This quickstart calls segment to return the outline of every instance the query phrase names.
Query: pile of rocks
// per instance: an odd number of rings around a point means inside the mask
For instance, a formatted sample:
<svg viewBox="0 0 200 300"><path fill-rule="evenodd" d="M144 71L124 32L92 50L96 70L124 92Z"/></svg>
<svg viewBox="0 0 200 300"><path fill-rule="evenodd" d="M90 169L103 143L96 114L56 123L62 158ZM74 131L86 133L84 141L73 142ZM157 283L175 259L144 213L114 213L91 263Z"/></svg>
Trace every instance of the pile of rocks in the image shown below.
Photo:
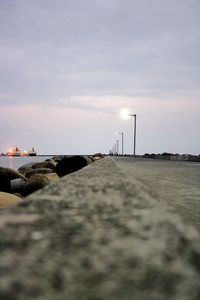
<svg viewBox="0 0 200 300"><path fill-rule="evenodd" d="M182 154L176 154L165 152L161 153L163 154L159 154L151 153L152 154L146 153L140 157L154 159L157 159L169 160L182 161L187 161L196 162L200 162L200 155Z"/></svg>
<svg viewBox="0 0 200 300"><path fill-rule="evenodd" d="M59 178L71 173L75 172L91 163L104 157L101 153L97 153L90 156L56 156L41 162L32 162L24 165L19 168L18 171L8 168L0 167L0 208L4 208L12 206L23 201L23 198L53 182L58 180Z"/></svg>

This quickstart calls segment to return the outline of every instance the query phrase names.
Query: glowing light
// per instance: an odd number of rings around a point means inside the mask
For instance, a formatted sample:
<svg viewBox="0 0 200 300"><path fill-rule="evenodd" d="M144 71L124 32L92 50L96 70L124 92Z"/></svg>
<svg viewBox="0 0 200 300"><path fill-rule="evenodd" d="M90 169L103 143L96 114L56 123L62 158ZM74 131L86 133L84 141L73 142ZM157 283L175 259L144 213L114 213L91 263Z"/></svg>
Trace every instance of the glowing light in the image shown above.
<svg viewBox="0 0 200 300"><path fill-rule="evenodd" d="M24 156L28 156L28 152L29 151L25 150L21 152L21 155Z"/></svg>
<svg viewBox="0 0 200 300"><path fill-rule="evenodd" d="M130 114L129 110L125 108L124 108L122 109L121 109L120 113L120 117L123 119L128 119Z"/></svg>

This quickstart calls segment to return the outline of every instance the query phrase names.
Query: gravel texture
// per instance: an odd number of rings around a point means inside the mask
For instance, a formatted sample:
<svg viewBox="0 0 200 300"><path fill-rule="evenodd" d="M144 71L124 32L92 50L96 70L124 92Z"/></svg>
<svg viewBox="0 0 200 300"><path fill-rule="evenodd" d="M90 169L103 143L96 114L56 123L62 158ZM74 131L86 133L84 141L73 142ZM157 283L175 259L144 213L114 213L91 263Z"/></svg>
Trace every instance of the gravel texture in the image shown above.
<svg viewBox="0 0 200 300"><path fill-rule="evenodd" d="M164 207L151 193L149 189L139 182L123 173L111 158L104 158L90 165L75 173L68 175L25 198L24 202L11 209L2 210L0 214L0 299L7 300L64 300L132 300L197 300L199 295L200 269L200 240L197 231L191 226L185 225L181 218L173 213L168 207Z"/></svg>

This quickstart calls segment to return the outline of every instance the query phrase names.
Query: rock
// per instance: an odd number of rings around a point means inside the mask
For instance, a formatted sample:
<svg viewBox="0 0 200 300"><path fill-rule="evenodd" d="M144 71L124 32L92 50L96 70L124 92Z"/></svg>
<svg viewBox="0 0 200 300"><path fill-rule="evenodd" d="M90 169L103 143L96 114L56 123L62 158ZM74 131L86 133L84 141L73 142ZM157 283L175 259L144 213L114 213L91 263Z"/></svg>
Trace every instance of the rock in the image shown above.
<svg viewBox="0 0 200 300"><path fill-rule="evenodd" d="M89 164L93 162L93 158L92 160L90 156L82 156L86 159L87 163L88 164Z"/></svg>
<svg viewBox="0 0 200 300"><path fill-rule="evenodd" d="M26 169L25 169L22 171L24 176L27 178L28 178L26 174L34 169L31 168L29 167Z"/></svg>
<svg viewBox="0 0 200 300"><path fill-rule="evenodd" d="M102 158L98 156L94 156L93 159L94 161L99 160Z"/></svg>
<svg viewBox="0 0 200 300"><path fill-rule="evenodd" d="M33 174L26 182L22 193L25 197L26 196L42 188L50 183L50 180L42 174Z"/></svg>
<svg viewBox="0 0 200 300"><path fill-rule="evenodd" d="M56 164L54 163L56 162L52 163L51 161L45 161L43 162L38 162L32 165L32 169L47 168L52 169L50 170L55 171Z"/></svg>
<svg viewBox="0 0 200 300"><path fill-rule="evenodd" d="M32 162L30 163L28 163L22 166L18 169L19 172L24 175L27 170L29 169L29 170L33 168L31 167L35 164Z"/></svg>
<svg viewBox="0 0 200 300"><path fill-rule="evenodd" d="M9 193L4 192L0 192L0 208L5 208L13 206L21 202L22 200L21 198L16 196L17 195L13 195Z"/></svg>
<svg viewBox="0 0 200 300"><path fill-rule="evenodd" d="M55 167L56 163L53 161L44 161L42 162L30 163L26 164L18 169L19 172L28 178L33 175L39 173L44 174L48 173L53 172L55 171ZM35 171L36 170L38 171Z"/></svg>
<svg viewBox="0 0 200 300"><path fill-rule="evenodd" d="M63 158L65 157L63 156L59 155L61 156L52 156L54 157L50 158L56 162L58 162Z"/></svg>
<svg viewBox="0 0 200 300"><path fill-rule="evenodd" d="M97 153L92 155L94 161L99 160L105 157L105 155L100 153Z"/></svg>
<svg viewBox="0 0 200 300"><path fill-rule="evenodd" d="M20 178L15 178L17 179L14 179L10 181L11 187L11 191L14 195L14 193L20 193L20 195L23 191L25 184L26 181L24 179Z"/></svg>
<svg viewBox="0 0 200 300"><path fill-rule="evenodd" d="M105 155L101 153L96 153L92 155L94 157L98 157L102 158L106 156Z"/></svg>
<svg viewBox="0 0 200 300"><path fill-rule="evenodd" d="M92 155L87 156L90 158L93 163L94 159Z"/></svg>
<svg viewBox="0 0 200 300"><path fill-rule="evenodd" d="M56 167L56 172L60 178L61 177L67 175L67 174L75 172L84 167L88 165L87 160L84 156L72 156L70 157L65 157L60 160L57 164Z"/></svg>
<svg viewBox="0 0 200 300"><path fill-rule="evenodd" d="M20 198L24 198L23 197L21 193L16 193L12 194L15 195Z"/></svg>
<svg viewBox="0 0 200 300"><path fill-rule="evenodd" d="M26 177L28 178L36 174L45 174L52 173L52 169L48 168L39 168L35 169L30 169L26 171L28 172L25 172Z"/></svg>
<svg viewBox="0 0 200 300"><path fill-rule="evenodd" d="M51 158L44 161L49 162L51 162L56 168L57 163L53 158Z"/></svg>
<svg viewBox="0 0 200 300"><path fill-rule="evenodd" d="M45 174L44 177L46 177L50 182L54 182L60 179L60 177L55 173L48 173L50 174Z"/></svg>
<svg viewBox="0 0 200 300"><path fill-rule="evenodd" d="M9 194L11 191L11 186L9 178L6 173L5 171L4 173L4 171L0 169L0 191L4 192L8 192Z"/></svg>
<svg viewBox="0 0 200 300"><path fill-rule="evenodd" d="M0 170L6 174L10 180L18 178L21 178L25 180L27 179L19 172L15 170L8 168L4 168L0 167Z"/></svg>

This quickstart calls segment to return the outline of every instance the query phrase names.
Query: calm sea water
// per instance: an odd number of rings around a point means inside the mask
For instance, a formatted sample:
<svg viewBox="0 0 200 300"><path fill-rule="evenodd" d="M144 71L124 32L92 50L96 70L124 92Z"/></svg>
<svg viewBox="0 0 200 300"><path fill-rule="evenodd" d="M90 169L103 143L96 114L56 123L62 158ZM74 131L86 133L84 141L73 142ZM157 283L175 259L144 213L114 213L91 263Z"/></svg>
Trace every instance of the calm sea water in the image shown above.
<svg viewBox="0 0 200 300"><path fill-rule="evenodd" d="M4 167L14 169L16 170L20 167L30 162L38 162L43 161L53 156L37 156L33 157L29 156L25 157L20 157L4 156L0 156L0 167Z"/></svg>

